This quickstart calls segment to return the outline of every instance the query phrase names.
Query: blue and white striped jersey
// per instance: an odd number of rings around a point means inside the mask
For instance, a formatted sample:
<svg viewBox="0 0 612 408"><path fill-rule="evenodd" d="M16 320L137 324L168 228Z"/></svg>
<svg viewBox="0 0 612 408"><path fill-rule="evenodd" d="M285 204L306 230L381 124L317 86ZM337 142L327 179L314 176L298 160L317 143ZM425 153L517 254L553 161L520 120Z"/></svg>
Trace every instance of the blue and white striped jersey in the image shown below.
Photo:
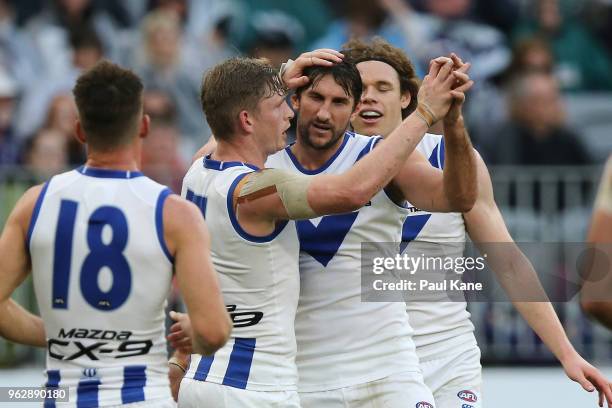
<svg viewBox="0 0 612 408"><path fill-rule="evenodd" d="M295 364L296 347L294 329L294 322L299 292L298 261L298 242L294 221L279 222L274 232L265 237L254 236L243 230L237 221L232 199L236 187L243 177L254 171L256 167L239 162L223 162L202 158L193 164L184 179L182 195L199 205L206 220L211 236L211 255L214 266L219 275L220 286L227 309L233 321L233 330L230 340L212 356L192 355L190 365L185 377L243 389L261 391L293 391L297 389L297 370Z"/></svg>
<svg viewBox="0 0 612 408"><path fill-rule="evenodd" d="M63 406L91 407L170 399L167 364L164 309L172 278L172 260L164 242L162 211L165 200L170 193L168 189L137 172L98 169L83 167L54 177L45 185L35 205L28 235L28 246L31 255L34 286L47 337L47 387L67 386L70 391L70 402L65 404L48 399L44 407Z"/></svg>

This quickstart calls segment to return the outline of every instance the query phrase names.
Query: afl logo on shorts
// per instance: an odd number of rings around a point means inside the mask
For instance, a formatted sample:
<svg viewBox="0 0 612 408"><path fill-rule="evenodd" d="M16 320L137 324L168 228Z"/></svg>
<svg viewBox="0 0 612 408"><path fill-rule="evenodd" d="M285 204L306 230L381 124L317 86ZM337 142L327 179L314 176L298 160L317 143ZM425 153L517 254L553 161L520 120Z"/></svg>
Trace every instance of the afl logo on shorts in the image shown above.
<svg viewBox="0 0 612 408"><path fill-rule="evenodd" d="M458 392L457 396L462 400L468 402L476 402L477 398L476 394L468 390L463 390L459 392Z"/></svg>
<svg viewBox="0 0 612 408"><path fill-rule="evenodd" d="M423 402L419 402L416 404L416 408L434 408L433 405L427 402L421 401Z"/></svg>
<svg viewBox="0 0 612 408"><path fill-rule="evenodd" d="M96 369L94 368L87 368L83 369L83 375L86 377L95 377L97 373Z"/></svg>

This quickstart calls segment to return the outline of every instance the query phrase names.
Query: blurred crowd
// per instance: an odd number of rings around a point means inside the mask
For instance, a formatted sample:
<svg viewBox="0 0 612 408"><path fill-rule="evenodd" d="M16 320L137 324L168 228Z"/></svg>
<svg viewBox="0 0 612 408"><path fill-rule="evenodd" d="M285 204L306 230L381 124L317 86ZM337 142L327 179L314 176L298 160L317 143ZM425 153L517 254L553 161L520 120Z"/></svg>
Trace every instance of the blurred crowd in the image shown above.
<svg viewBox="0 0 612 408"><path fill-rule="evenodd" d="M455 52L473 64L471 76L477 81L466 108L466 121L476 145L490 164L594 165L607 154L592 154L579 129L570 127L564 98L586 93L612 93L612 0L303 0L0 0L0 165L21 165L43 178L84 161L84 152L72 136L76 110L70 91L77 76L104 57L132 68L143 79L146 89L143 106L152 119L151 133L144 146L143 169L153 178L177 190L192 155L211 135L198 103L201 75L214 64L235 54L267 58L276 66L306 50L323 47L340 49L351 38L380 36L408 53L420 74L424 74L430 58Z"/></svg>

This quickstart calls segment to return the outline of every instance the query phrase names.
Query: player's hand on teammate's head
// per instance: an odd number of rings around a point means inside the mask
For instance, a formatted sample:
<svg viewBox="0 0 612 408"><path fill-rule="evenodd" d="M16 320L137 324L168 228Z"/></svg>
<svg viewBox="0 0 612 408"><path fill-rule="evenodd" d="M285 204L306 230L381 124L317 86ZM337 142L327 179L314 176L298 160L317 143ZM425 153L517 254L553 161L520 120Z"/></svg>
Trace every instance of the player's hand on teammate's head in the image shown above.
<svg viewBox="0 0 612 408"><path fill-rule="evenodd" d="M572 380L579 383L586 391L591 392L597 390L599 394L599 406L603 407L606 401L608 408L612 408L612 384L600 371L585 360L577 353L574 353L567 358L562 363L566 375Z"/></svg>
<svg viewBox="0 0 612 408"><path fill-rule="evenodd" d="M167 337L167 339L172 348L184 354L190 354L193 352L192 345L192 341L193 335L190 320L188 314L170 311L170 316L175 322L170 328L170 333Z"/></svg>
<svg viewBox="0 0 612 408"><path fill-rule="evenodd" d="M307 68L314 65L327 66L342 62L344 55L337 51L332 49L317 49L317 50L306 52L300 55L295 61L291 61L281 69L282 80L289 89L295 89L304 86L309 83L309 78L302 73Z"/></svg>

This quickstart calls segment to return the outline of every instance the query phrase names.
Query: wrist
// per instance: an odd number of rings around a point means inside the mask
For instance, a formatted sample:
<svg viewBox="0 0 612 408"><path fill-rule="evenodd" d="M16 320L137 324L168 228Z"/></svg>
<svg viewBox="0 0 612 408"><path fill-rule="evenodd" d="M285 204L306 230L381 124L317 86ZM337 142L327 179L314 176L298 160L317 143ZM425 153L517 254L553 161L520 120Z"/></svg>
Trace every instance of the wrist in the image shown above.
<svg viewBox="0 0 612 408"><path fill-rule="evenodd" d="M419 102L415 111L415 113L419 119L421 119L427 126L427 128L431 128L439 119L438 119L433 111L430 107L426 102Z"/></svg>
<svg viewBox="0 0 612 408"><path fill-rule="evenodd" d="M186 367L189 365L190 355L182 352L179 350L175 350L169 361L170 362L175 362L180 365L184 367Z"/></svg>
<svg viewBox="0 0 612 408"><path fill-rule="evenodd" d="M447 127L460 128L464 128L465 124L463 115L459 115L458 117L454 118L450 117L447 115L443 120L444 126Z"/></svg>
<svg viewBox="0 0 612 408"><path fill-rule="evenodd" d="M577 352L568 340L567 340L562 343L557 353L557 357L560 363L564 365L570 360L571 360L577 356Z"/></svg>

